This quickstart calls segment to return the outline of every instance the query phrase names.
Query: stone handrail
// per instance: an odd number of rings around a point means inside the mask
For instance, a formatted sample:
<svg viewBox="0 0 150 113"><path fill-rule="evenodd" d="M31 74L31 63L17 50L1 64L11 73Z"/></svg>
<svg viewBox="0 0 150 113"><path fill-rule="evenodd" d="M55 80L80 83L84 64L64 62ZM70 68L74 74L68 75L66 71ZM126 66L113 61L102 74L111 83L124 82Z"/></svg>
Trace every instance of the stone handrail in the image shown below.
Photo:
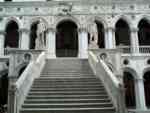
<svg viewBox="0 0 150 113"><path fill-rule="evenodd" d="M105 87L107 92L111 98L114 105L116 107L117 113L126 113L124 98L124 89L123 85L115 76L108 67L103 60L100 59L94 54L90 51L89 54L89 61L92 68L95 74L103 83Z"/></svg>
<svg viewBox="0 0 150 113"><path fill-rule="evenodd" d="M29 90L35 78L37 78L40 74L45 64L46 53L44 52L42 52L39 56L36 61L32 60L34 61L31 61L25 70L15 84L12 84L11 88L13 95L12 97L14 102L12 102L12 104L13 105L9 106L13 108L9 108L8 113L19 113L19 111Z"/></svg>

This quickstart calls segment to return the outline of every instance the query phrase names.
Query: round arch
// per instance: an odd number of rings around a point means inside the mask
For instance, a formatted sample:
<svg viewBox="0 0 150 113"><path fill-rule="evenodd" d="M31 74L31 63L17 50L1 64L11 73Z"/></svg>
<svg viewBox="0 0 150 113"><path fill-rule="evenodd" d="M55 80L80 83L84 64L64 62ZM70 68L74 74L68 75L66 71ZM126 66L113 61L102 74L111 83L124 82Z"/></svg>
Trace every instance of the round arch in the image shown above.
<svg viewBox="0 0 150 113"><path fill-rule="evenodd" d="M74 17L69 17L71 16L67 17L69 16L65 17L56 18L56 19L53 26L54 26L55 30L59 24L66 21L71 21L77 25L77 28L81 28L79 27L81 26L79 20L78 19Z"/></svg>
<svg viewBox="0 0 150 113"><path fill-rule="evenodd" d="M127 70L127 67L124 71L123 69L123 80L125 91L125 99L126 107L131 108L135 108L136 106L136 99L135 96L136 98L135 94L136 96L135 91L136 93L135 88L135 80L133 72L133 70L129 68Z"/></svg>
<svg viewBox="0 0 150 113"><path fill-rule="evenodd" d="M77 57L78 53L78 27L76 23L74 21L70 20L64 20L60 22L59 23L56 27L56 56L59 57Z"/></svg>
<svg viewBox="0 0 150 113"><path fill-rule="evenodd" d="M129 22L127 22L123 19L121 18L116 22L115 27L115 35L116 45L119 46L129 46L130 44L130 27L128 23Z"/></svg>
<svg viewBox="0 0 150 113"><path fill-rule="evenodd" d="M123 15L118 15L120 16L117 16L113 22L113 27L114 29L116 24L120 19L124 21L128 24L130 30L132 27L132 23L131 19L127 16Z"/></svg>
<svg viewBox="0 0 150 113"><path fill-rule="evenodd" d="M10 21L13 21L17 23L18 27L18 28L22 28L22 22L16 17L8 17L7 19L6 17L5 24L4 28L5 30L8 25Z"/></svg>
<svg viewBox="0 0 150 113"><path fill-rule="evenodd" d="M47 29L48 29L49 24L48 23L44 18L40 17L33 17L35 18L31 18L29 22L29 26L28 26L30 30L31 25L36 22L38 21L42 21Z"/></svg>
<svg viewBox="0 0 150 113"><path fill-rule="evenodd" d="M20 43L19 38L20 40L19 35L19 26L17 22L13 20L10 20L7 24L5 28L5 32L6 32L5 36L5 40L4 47L7 48L7 47L12 48L18 48L19 46L19 41Z"/></svg>
<svg viewBox="0 0 150 113"><path fill-rule="evenodd" d="M149 39L150 35L150 20L149 19L144 17L145 18L141 18L138 23L137 25L138 31L139 45L150 45L150 37Z"/></svg>
<svg viewBox="0 0 150 113"><path fill-rule="evenodd" d="M144 84L145 98L146 105L149 109L150 105L150 70L148 67L145 71L144 69L143 80L144 80Z"/></svg>

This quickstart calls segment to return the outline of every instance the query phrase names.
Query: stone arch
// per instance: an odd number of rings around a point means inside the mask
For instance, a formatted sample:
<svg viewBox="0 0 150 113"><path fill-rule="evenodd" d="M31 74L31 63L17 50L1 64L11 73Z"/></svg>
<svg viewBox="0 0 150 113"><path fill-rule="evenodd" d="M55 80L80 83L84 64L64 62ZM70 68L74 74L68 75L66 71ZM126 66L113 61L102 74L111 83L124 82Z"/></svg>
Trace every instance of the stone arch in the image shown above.
<svg viewBox="0 0 150 113"><path fill-rule="evenodd" d="M144 84L145 98L146 105L149 109L150 105L150 67L146 68L145 68L143 72L144 72L143 75Z"/></svg>
<svg viewBox="0 0 150 113"><path fill-rule="evenodd" d="M28 26L30 30L31 25L36 22L41 20L45 25L46 28L48 28L49 24L48 23L44 18L40 17L33 17L35 18L31 18L31 20L29 22L29 26Z"/></svg>
<svg viewBox="0 0 150 113"><path fill-rule="evenodd" d="M23 27L22 26L22 22L16 17L8 17L7 19L6 17L4 28L5 30L10 21L13 21L17 23L19 28Z"/></svg>
<svg viewBox="0 0 150 113"><path fill-rule="evenodd" d="M122 69L124 70L123 71L129 72L133 75L134 79L137 79L138 78L138 74L137 74L136 70L130 67L126 67Z"/></svg>
<svg viewBox="0 0 150 113"><path fill-rule="evenodd" d="M131 108L135 108L136 106L136 97L135 99L136 93L136 89L135 84L136 86L135 81L135 71L133 69L129 68L124 68L123 73L123 80L125 91L125 99L126 107Z"/></svg>
<svg viewBox="0 0 150 113"><path fill-rule="evenodd" d="M62 17L56 18L56 19L53 26L55 26L52 28L56 29L57 28L57 24L58 25L61 23L65 21L71 21L77 25L77 28L81 28L79 27L81 26L79 21L76 17L72 17L68 16L70 17L67 16L66 17Z"/></svg>
<svg viewBox="0 0 150 113"><path fill-rule="evenodd" d="M35 17L37 18L32 18L29 25L30 25L29 30L30 28L30 49L44 49L46 46L46 32L48 28L48 22L44 19L41 17ZM38 26L40 26L39 28L38 30ZM41 28L43 29L40 29Z"/></svg>
<svg viewBox="0 0 150 113"><path fill-rule="evenodd" d="M5 36L5 40L4 47L15 48L19 48L20 44L19 46L20 42L20 36L18 35L20 35L19 31L19 27L18 22L15 21L17 20L11 19L7 22L7 23L5 27L5 32L6 32Z"/></svg>
<svg viewBox="0 0 150 113"><path fill-rule="evenodd" d="M116 45L119 46L129 46L131 42L130 41L130 30L131 32L130 28L130 24L123 18L122 18L118 19L118 20L115 24L115 35Z"/></svg>
<svg viewBox="0 0 150 113"><path fill-rule="evenodd" d="M55 33L56 37L56 56L59 57L77 57L78 53L78 38L79 40L78 33L78 28L77 24L73 21L69 20L64 20L60 22L59 23L56 27L56 35Z"/></svg>
<svg viewBox="0 0 150 113"><path fill-rule="evenodd" d="M93 16L95 17L90 17L87 21L88 24L89 22L88 27L91 27L89 25L93 22L97 21L103 24L105 30L108 26L108 24L105 19L102 18L98 16Z"/></svg>
<svg viewBox="0 0 150 113"><path fill-rule="evenodd" d="M143 19L149 22L150 24L150 17L147 15L140 15L137 19L135 27L138 28L138 26L139 22Z"/></svg>
<svg viewBox="0 0 150 113"><path fill-rule="evenodd" d="M150 37L149 39L150 35L150 20L146 17L142 17L144 18L140 18L140 20L139 20L137 25L138 31L139 45L147 45L145 46L150 45Z"/></svg>
<svg viewBox="0 0 150 113"><path fill-rule="evenodd" d="M121 19L127 23L130 29L132 28L132 23L128 16L122 15L118 16L117 16L114 21L113 24L113 26L111 27L115 28L116 23Z"/></svg>

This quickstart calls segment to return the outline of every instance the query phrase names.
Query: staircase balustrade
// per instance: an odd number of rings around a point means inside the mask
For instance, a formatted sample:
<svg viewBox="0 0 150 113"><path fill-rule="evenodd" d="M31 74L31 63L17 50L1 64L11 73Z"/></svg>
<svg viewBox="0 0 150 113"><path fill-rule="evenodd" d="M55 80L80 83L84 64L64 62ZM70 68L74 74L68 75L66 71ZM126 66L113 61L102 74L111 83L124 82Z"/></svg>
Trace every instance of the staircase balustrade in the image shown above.
<svg viewBox="0 0 150 113"><path fill-rule="evenodd" d="M27 94L35 78L37 78L40 74L45 64L46 54L45 52L42 52L37 59L38 60L35 60L31 61L25 70L17 81L17 82L11 85L10 88L11 88L10 93L12 93L12 99L13 101L9 107L10 107L8 111L8 113L19 113L19 109L21 108L21 104L22 105Z"/></svg>
<svg viewBox="0 0 150 113"><path fill-rule="evenodd" d="M114 105L117 109L117 113L125 113L127 112L125 107L124 96L124 89L123 85L115 76L109 68L102 59L98 58L95 54L90 51L89 54L89 61L92 68L96 76L99 77L102 81L106 89L114 104Z"/></svg>

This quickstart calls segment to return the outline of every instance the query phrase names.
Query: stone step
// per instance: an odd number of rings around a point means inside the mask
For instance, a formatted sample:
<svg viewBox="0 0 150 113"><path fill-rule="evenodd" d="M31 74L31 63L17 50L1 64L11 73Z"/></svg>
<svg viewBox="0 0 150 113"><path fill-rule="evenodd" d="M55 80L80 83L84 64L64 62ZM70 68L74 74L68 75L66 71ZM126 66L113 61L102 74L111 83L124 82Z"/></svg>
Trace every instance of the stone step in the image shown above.
<svg viewBox="0 0 150 113"><path fill-rule="evenodd" d="M25 102L25 104L30 103L42 103L46 104L51 103L100 103L111 102L109 98L105 98L103 99L29 99L25 100L24 104Z"/></svg>
<svg viewBox="0 0 150 113"><path fill-rule="evenodd" d="M47 96L43 95L27 95L27 99L103 99L108 98L108 95L104 95L94 94L86 94L84 95L45 95Z"/></svg>
<svg viewBox="0 0 150 113"><path fill-rule="evenodd" d="M43 92L37 92L33 91L35 92L32 91L31 93L31 91L27 94L30 95L82 95L89 94L93 94L106 95L106 92L104 91L57 91L45 92L41 91Z"/></svg>
<svg viewBox="0 0 150 113"><path fill-rule="evenodd" d="M59 103L53 104L55 103L50 104L52 103L46 104L40 103L28 104L30 103L26 104L24 104L23 103L22 108L40 108L38 107L43 108L81 108L79 107L84 108L95 107L93 108L98 107L112 107L112 103L110 102L106 102L108 103Z"/></svg>
<svg viewBox="0 0 150 113"><path fill-rule="evenodd" d="M96 107L98 108L94 107L96 108L83 108L79 107L81 108L43 108L45 109L41 108L25 108L21 109L20 113L115 113L115 108L113 107L108 107L102 108Z"/></svg>
<svg viewBox="0 0 150 113"><path fill-rule="evenodd" d="M91 91L102 90L106 90L103 88L88 88L82 87L84 88L33 88L29 91L59 91L57 90L62 91L82 91L80 90L85 91Z"/></svg>

